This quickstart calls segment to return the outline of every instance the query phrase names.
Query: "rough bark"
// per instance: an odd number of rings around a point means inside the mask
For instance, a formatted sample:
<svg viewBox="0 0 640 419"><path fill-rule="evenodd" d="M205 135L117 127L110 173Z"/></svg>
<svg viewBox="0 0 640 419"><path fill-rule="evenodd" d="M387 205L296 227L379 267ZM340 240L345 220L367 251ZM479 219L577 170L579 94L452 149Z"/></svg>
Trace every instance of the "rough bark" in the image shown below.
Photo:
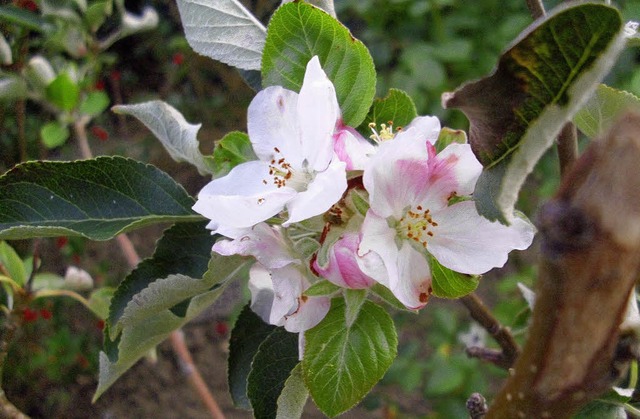
<svg viewBox="0 0 640 419"><path fill-rule="evenodd" d="M628 299L640 272L640 115L630 114L622 118L605 138L593 142L564 178L556 197L541 209L538 222L541 238L541 257L536 301L528 340L509 377L490 407L486 418L568 418L591 400L608 390L618 377L620 365L629 359L621 359L621 351L616 351L621 338L620 324L625 314Z"/></svg>

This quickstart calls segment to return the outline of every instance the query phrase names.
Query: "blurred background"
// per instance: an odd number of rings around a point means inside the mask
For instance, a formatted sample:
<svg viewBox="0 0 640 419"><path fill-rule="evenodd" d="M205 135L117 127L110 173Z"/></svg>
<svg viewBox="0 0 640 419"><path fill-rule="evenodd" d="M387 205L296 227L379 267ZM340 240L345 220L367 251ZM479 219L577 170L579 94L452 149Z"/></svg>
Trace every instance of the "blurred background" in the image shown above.
<svg viewBox="0 0 640 419"><path fill-rule="evenodd" d="M122 377L95 405L90 403L97 383L98 355L102 342L103 322L74 301L58 298L34 303L30 313L25 312L25 326L9 350L3 385L9 399L27 414L40 418L145 418L207 418L207 413L186 383L168 344L159 345L156 361L144 360ZM491 72L500 54L532 20L523 0L334 0L338 18L370 49L378 72L377 97L384 97L390 87L403 89L414 99L420 115L436 115L450 128L467 129L463 113L441 109L440 94ZM0 76L20 72L34 55L45 57L54 67L71 62L80 69L89 59L95 62L79 84L82 92L104 92L109 100L108 106L160 99L179 109L190 123L203 123L199 135L202 152L211 153L215 142L231 130L246 130L246 108L255 93L234 69L192 52L184 37L176 4L173 0L124 1L128 11L140 15L150 5L160 16L157 27L119 40L99 52L99 57L75 56L67 46L42 38L37 30L24 29L5 19L0 19L0 31L13 45L13 63L0 65ZM461 303L434 299L418 314L394 312L400 338L399 356L380 384L357 408L343 417L420 418L466 418L465 401L473 391L491 397L507 373L465 355L466 344L495 346L483 330L473 324ZM14 98L0 87L0 173L22 161L36 159L70 160L80 158L76 137L71 132L64 139L41 132L44 125L62 118L38 100ZM107 108L93 113L87 127L89 144L95 155L123 155L155 165L170 174L193 195L208 181L189 165L174 163L156 139L138 121L113 114ZM187 342L204 377L229 418L251 417L248 413L233 408L226 387L226 361L229 333L236 315L248 299L248 293L237 286L198 319L185 327ZM11 242L22 258L37 251L43 263L39 270L63 275L68 265L78 266L90 273L97 286L114 287L128 274L127 263L114 242L98 243L76 238ZM536 276L535 249L513 254L507 267L486 274L477 292L503 324L510 326L521 341L529 312L517 283L532 287ZM537 209L556 189L559 172L554 149L545 156L527 182L519 208L533 219ZM640 73L638 48L627 49L605 83L640 96ZM150 256L165 225L138 230L130 236L142 257ZM279 2L271 0L242 1L265 23ZM616 1L626 20L640 20L640 0ZM12 5L38 13L45 5L39 0L14 0ZM109 35L109 19L94 34L98 40ZM73 5L75 0L56 0L49 3ZM308 417L320 417L318 412L309 406ZM548 11L560 1L546 1ZM89 7L101 0L89 0Z"/></svg>

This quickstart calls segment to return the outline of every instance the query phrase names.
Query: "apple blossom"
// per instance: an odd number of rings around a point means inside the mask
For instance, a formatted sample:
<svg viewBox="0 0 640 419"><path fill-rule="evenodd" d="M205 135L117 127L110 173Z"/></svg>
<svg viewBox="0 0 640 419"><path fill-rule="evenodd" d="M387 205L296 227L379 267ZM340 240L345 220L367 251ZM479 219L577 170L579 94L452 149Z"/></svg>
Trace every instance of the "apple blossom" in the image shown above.
<svg viewBox="0 0 640 419"><path fill-rule="evenodd" d="M237 235L238 229L247 228L276 215L286 208L289 214L284 226L324 213L339 199L347 188L345 163L335 156L333 137L340 115L334 87L322 69L318 57L313 57L308 63L301 89L299 94L279 86L268 87L257 94L250 104L248 112L248 133L253 149L259 160L247 162L234 167L226 176L212 181L202 189L193 209L211 220L208 227L218 233Z"/></svg>
<svg viewBox="0 0 640 419"><path fill-rule="evenodd" d="M360 241L359 233L355 232L346 232L328 249L327 262L323 267L316 258L313 263L313 267L318 275L343 288L358 289L363 289L371 287L374 283L374 279L364 273L360 268L357 261L358 256L357 252Z"/></svg>
<svg viewBox="0 0 640 419"><path fill-rule="evenodd" d="M452 144L437 154L434 145L440 130L439 121L434 117L416 118L405 130L398 132L393 139L381 142L376 153L368 162L363 173L363 184L369 194L370 206L362 226L362 239L358 252L361 257L374 252L378 257L378 263L357 259L363 271L390 289L401 302L411 309L418 309L425 305L432 291L429 258L433 257L446 268L465 274L482 274L493 268L503 266L511 249L526 249L532 242L535 229L529 222L516 217L511 226L491 222L479 215L472 200L451 199L470 195L483 168L473 154L468 144Z"/></svg>

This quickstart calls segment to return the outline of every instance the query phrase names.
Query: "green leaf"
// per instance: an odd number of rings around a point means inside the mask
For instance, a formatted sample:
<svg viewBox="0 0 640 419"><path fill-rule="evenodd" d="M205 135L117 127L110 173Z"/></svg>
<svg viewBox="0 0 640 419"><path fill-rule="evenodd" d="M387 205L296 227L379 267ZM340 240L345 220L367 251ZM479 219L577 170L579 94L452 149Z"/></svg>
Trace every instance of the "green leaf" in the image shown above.
<svg viewBox="0 0 640 419"><path fill-rule="evenodd" d="M479 277L455 272L441 265L434 257L430 257L429 262L431 268L433 295L437 297L454 299L462 297L474 291L477 287L479 283Z"/></svg>
<svg viewBox="0 0 640 419"><path fill-rule="evenodd" d="M577 127L586 135L591 138L599 136L609 131L615 121L616 121L625 113L631 111L640 112L640 98L629 92L615 89L605 85L601 84L585 105L575 116L573 120Z"/></svg>
<svg viewBox="0 0 640 419"><path fill-rule="evenodd" d="M3 241L0 241L0 264L3 268L0 272L0 276L5 271L14 282L19 286L24 286L28 278L25 266L22 260L12 247L7 243Z"/></svg>
<svg viewBox="0 0 640 419"><path fill-rule="evenodd" d="M80 91L78 86L66 72L62 72L46 87L46 97L52 104L65 111L72 111L78 103Z"/></svg>
<svg viewBox="0 0 640 419"><path fill-rule="evenodd" d="M140 301L143 305L136 307L137 303L128 304L125 315L129 318L127 324L114 340L109 337L115 335L106 324L104 350L100 354L100 367L98 387L94 396L94 401L137 361L170 335L175 330L181 327L211 305L220 295L228 283L236 278L247 274L250 260L234 256L232 257L212 258L208 270L200 282L181 275L171 275L163 280L158 280L145 289ZM191 295L183 316L176 316L169 307L174 301L180 299L173 296L181 292L180 298ZM155 314L147 316L149 309L146 304L154 306ZM179 287L186 287L190 290L186 292L178 290Z"/></svg>
<svg viewBox="0 0 640 419"><path fill-rule="evenodd" d="M627 419L628 417L624 407L620 404L608 402L596 399L590 402L579 411L572 419Z"/></svg>
<svg viewBox="0 0 640 419"><path fill-rule="evenodd" d="M212 173L200 152L197 137L201 124L189 124L180 112L165 102L157 100L133 105L119 105L112 108L115 113L134 116L142 122L160 141L172 158L179 162L185 161L195 166L201 175Z"/></svg>
<svg viewBox="0 0 640 419"><path fill-rule="evenodd" d="M467 137L466 133L462 130L455 130L447 127L443 127L440 132L435 144L436 151L439 152L445 149L449 145L453 143L463 144L467 144Z"/></svg>
<svg viewBox="0 0 640 419"><path fill-rule="evenodd" d="M4 21L13 24L38 32L47 32L52 26L39 15L30 11L10 5L6 5L4 6L0 6L0 21Z"/></svg>
<svg viewBox="0 0 640 419"><path fill-rule="evenodd" d="M212 164L214 176L219 177L223 176L230 172L232 168L242 163L258 159L253 150L251 143L247 134L239 131L235 131L226 134L221 140L216 143L213 155Z"/></svg>
<svg viewBox="0 0 640 419"><path fill-rule="evenodd" d="M196 52L244 70L259 70L266 36L264 26L237 0L217 0L213 3L201 2L190 0L178 0L177 3L188 43Z"/></svg>
<svg viewBox="0 0 640 419"><path fill-rule="evenodd" d="M58 236L81 236L96 240L108 240L121 233L158 222L199 221L203 219L191 210L194 201L179 184L157 168L126 158L113 156L73 162L28 162L19 165L0 177L0 239L19 239Z"/></svg>
<svg viewBox="0 0 640 419"><path fill-rule="evenodd" d="M113 8L113 2L110 0L106 0L104 1L95 1L89 6L84 14L84 19L89 27L93 32L97 31L100 26L105 22L106 18L112 14Z"/></svg>
<svg viewBox="0 0 640 419"><path fill-rule="evenodd" d="M346 323L345 303L343 299L333 299L330 311L320 324L305 333L306 345L302 363L305 382L313 399L320 410L328 416L333 417L351 408L359 402L383 376L397 355L397 334L392 320L382 308L369 301L365 301L358 316L350 328Z"/></svg>
<svg viewBox="0 0 640 419"><path fill-rule="evenodd" d="M162 237L158 242L153 256L141 262L119 285L112 301L110 308L109 321L112 326L111 331L117 335L120 329L119 321L124 314L127 305L131 303L135 297L152 283L161 278L165 278L172 274L181 274L193 278L201 278L208 268L211 257L211 249L217 236L211 235L210 231L206 229L206 222L179 223L165 231Z"/></svg>
<svg viewBox="0 0 640 419"><path fill-rule="evenodd" d="M474 194L479 212L489 219L509 223L513 216L513 209L520 189L526 177L546 150L551 146L564 124L571 119L596 88L600 80L608 73L625 44L622 18L615 8L603 4L581 3L560 6L543 20L536 22L524 32L514 45L501 56L497 68L491 76L462 86L457 91L443 95L443 105L448 108L460 108L468 117L471 123L469 137L472 149L485 168L476 186Z"/></svg>
<svg viewBox="0 0 640 419"><path fill-rule="evenodd" d="M273 332L276 327L266 323L246 305L243 309L238 318L231 333L229 344L228 377L229 390L232 398L235 405L247 409L252 409L247 392L248 378L250 373L253 360L261 343Z"/></svg>
<svg viewBox="0 0 640 419"><path fill-rule="evenodd" d="M2 75L0 78L0 101L12 101L18 99L24 98L27 96L28 90L26 82L22 78L12 75Z"/></svg>
<svg viewBox="0 0 640 419"><path fill-rule="evenodd" d="M276 328L260 345L252 363L252 368L248 378L248 394L253 410L254 417L258 419L276 417L278 407L277 403L287 380L295 366L299 364L298 355L298 334L288 332L283 328Z"/></svg>
<svg viewBox="0 0 640 419"><path fill-rule="evenodd" d="M47 148L52 149L60 146L64 144L69 137L70 133L68 127L64 124L57 122L49 122L41 127L40 134L41 139L43 143Z"/></svg>
<svg viewBox="0 0 640 419"><path fill-rule="evenodd" d="M367 294L367 289L344 289L344 297L346 305L345 315L345 319L346 325L349 328L353 326L353 324L359 315L362 306L366 300Z"/></svg>
<svg viewBox="0 0 640 419"><path fill-rule="evenodd" d="M301 363L298 363L292 371L288 379L286 380L285 385L277 401L277 412L276 419L283 419L302 418L303 410L309 395L309 393L304 383Z"/></svg>
<svg viewBox="0 0 640 419"><path fill-rule="evenodd" d="M352 36L347 28L322 10L303 2L296 2L283 5L274 14L268 26L262 61L263 86L279 85L294 91L300 91L307 63L314 56L318 56L323 69L334 84L344 123L350 126L358 126L364 119L372 102L375 92L376 74L372 59L366 47Z"/></svg>
<svg viewBox="0 0 640 419"><path fill-rule="evenodd" d="M396 130L409 124L417 115L417 111L414 103L410 96L404 91L397 89L390 89L386 97L379 99L375 99L371 108L364 122L359 129L361 133L370 133L369 123L376 123L376 129L379 129L380 124L388 124L392 121L394 130Z"/></svg>
<svg viewBox="0 0 640 419"><path fill-rule="evenodd" d="M101 91L93 91L88 93L79 106L79 111L84 114L91 116L97 116L104 112L109 105L110 101L109 96L105 92Z"/></svg>
<svg viewBox="0 0 640 419"><path fill-rule="evenodd" d="M88 301L89 307L94 314L101 319L106 320L108 316L110 303L116 289L111 287L102 287L92 292Z"/></svg>
<svg viewBox="0 0 640 419"><path fill-rule="evenodd" d="M321 280L314 283L308 288L304 291L304 295L309 296L324 296L332 294L341 290L341 287L338 286L327 280Z"/></svg>
<svg viewBox="0 0 640 419"><path fill-rule="evenodd" d="M392 307L399 310L407 310L406 306L399 301L395 296L388 288L381 284L375 283L370 289L373 293L383 301Z"/></svg>

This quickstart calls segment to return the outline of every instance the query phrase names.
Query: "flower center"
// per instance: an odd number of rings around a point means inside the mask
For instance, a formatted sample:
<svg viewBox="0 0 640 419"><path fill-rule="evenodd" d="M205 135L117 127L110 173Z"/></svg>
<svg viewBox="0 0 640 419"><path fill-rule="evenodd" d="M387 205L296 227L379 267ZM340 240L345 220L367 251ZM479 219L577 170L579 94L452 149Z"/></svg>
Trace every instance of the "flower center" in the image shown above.
<svg viewBox="0 0 640 419"><path fill-rule="evenodd" d="M275 153L269 164L269 173L272 183L276 185L279 188L288 186L299 192L305 189L312 177L309 173L303 170L301 171L294 170L290 163L283 157L281 151L276 147L273 148ZM269 184L268 179L262 179L265 185Z"/></svg>
<svg viewBox="0 0 640 419"><path fill-rule="evenodd" d="M409 209L399 221L397 225L396 230L399 236L404 239L405 238L414 241L422 246L422 247L427 248L428 239L434 236L434 228L438 226L438 223L433 220L428 209L424 210L422 206L418 205L415 209Z"/></svg>
<svg viewBox="0 0 640 419"><path fill-rule="evenodd" d="M390 140L394 138L396 134L393 130L393 121L389 121L386 125L385 123L380 124L380 131L375 130L377 125L373 122L369 123L369 127L373 133L370 137L374 141L379 144L385 141ZM398 131L402 130L398 127Z"/></svg>

